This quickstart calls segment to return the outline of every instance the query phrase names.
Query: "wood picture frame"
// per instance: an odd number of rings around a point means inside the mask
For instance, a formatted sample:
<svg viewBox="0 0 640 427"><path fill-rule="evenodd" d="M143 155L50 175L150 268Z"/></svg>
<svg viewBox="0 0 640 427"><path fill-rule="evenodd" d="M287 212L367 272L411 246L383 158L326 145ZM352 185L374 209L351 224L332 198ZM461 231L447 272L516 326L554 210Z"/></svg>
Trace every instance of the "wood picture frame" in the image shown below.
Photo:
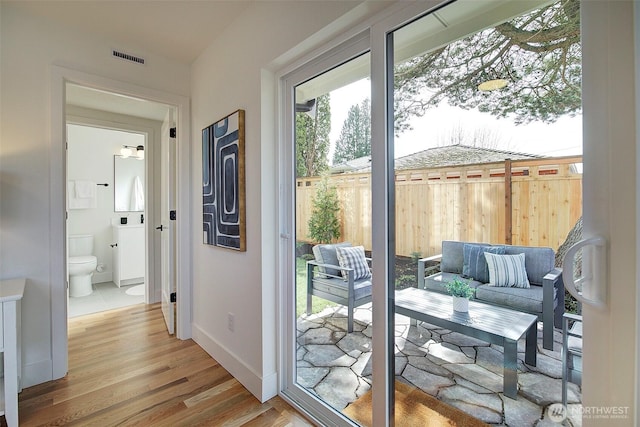
<svg viewBox="0 0 640 427"><path fill-rule="evenodd" d="M246 251L245 173L245 111L239 109L202 130L203 178L203 243L238 251Z"/></svg>

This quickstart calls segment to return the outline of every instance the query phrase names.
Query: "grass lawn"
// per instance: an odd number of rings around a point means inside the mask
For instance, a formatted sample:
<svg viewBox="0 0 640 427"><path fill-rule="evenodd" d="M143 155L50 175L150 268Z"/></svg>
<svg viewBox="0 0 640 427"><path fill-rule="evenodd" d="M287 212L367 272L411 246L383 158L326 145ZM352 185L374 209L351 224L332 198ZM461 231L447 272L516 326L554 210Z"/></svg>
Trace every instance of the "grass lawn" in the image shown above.
<svg viewBox="0 0 640 427"><path fill-rule="evenodd" d="M306 287L307 285L306 262L303 258L297 257L296 262L296 318L306 313L306 302L307 292ZM330 301L316 297L312 297L312 313L318 313L328 306L335 306L336 304Z"/></svg>

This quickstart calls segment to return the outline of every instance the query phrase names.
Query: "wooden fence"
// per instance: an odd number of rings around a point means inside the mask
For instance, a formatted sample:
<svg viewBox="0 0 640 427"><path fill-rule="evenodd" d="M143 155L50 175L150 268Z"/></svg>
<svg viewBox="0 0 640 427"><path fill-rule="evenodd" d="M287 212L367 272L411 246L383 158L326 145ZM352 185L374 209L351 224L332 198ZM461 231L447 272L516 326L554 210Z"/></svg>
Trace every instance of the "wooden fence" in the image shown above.
<svg viewBox="0 0 640 427"><path fill-rule="evenodd" d="M450 239L474 242L501 243L532 246L546 246L557 249L582 214L582 175L578 170L582 165L582 158L578 156L529 160L508 160L504 162L415 170L396 171L396 254L406 256L429 256L440 252L441 241ZM341 204L340 221L342 226L340 241L349 241L371 250L371 187L370 173L362 174L344 174L331 176L330 184L336 187ZM298 241L312 243L308 236L308 222L313 208L312 203L319 177L298 179L296 195L296 229Z"/></svg>

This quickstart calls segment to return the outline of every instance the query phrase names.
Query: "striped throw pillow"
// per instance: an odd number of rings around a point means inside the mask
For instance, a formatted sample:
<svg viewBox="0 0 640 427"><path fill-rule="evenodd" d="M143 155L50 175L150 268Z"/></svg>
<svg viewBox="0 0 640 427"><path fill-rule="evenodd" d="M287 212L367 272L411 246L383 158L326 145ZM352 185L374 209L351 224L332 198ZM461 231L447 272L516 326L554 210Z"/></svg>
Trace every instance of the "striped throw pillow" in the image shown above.
<svg viewBox="0 0 640 427"><path fill-rule="evenodd" d="M489 272L489 286L506 287L529 288L530 284L528 280L525 265L525 253L514 255L498 255L487 252L484 253L486 259Z"/></svg>
<svg viewBox="0 0 640 427"><path fill-rule="evenodd" d="M353 247L336 247L336 253L340 266L344 268L350 268L354 270L354 280L357 280L371 277L371 273L365 256L364 246L355 246ZM348 270L342 270L343 277L347 280L348 276Z"/></svg>

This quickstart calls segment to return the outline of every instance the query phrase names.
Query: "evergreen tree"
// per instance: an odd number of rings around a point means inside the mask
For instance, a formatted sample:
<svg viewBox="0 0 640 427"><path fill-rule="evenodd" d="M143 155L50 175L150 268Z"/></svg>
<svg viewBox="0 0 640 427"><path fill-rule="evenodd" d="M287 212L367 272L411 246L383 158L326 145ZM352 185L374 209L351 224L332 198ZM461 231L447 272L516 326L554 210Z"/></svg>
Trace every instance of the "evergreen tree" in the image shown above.
<svg viewBox="0 0 640 427"><path fill-rule="evenodd" d="M320 243L330 243L341 236L340 225L338 217L340 206L336 188L333 186L329 185L329 178L327 174L323 174L322 178L318 184L317 190L312 202L313 208L311 216L308 223L309 227L309 237L314 241Z"/></svg>
<svg viewBox="0 0 640 427"><path fill-rule="evenodd" d="M500 117L513 116L515 123L526 123L535 120L551 123L563 114L575 115L581 111L581 77L580 0L560 0L556 2L458 40L420 56L415 57L395 66L395 129L398 134L410 128L410 119L443 102L465 109L476 109ZM491 79L505 79L509 84L502 89L488 92L478 90L478 84Z"/></svg>
<svg viewBox="0 0 640 427"><path fill-rule="evenodd" d="M330 95L326 94L317 98L315 107L312 114L301 112L296 112L296 125L295 129L296 151L296 176L301 177L318 176L328 169L329 135L331 128Z"/></svg>
<svg viewBox="0 0 640 427"><path fill-rule="evenodd" d="M337 142L333 158L333 164L339 164L361 157L367 156L371 154L371 116L370 101L367 97L360 105L353 105L349 110L348 115L344 122L339 138Z"/></svg>

